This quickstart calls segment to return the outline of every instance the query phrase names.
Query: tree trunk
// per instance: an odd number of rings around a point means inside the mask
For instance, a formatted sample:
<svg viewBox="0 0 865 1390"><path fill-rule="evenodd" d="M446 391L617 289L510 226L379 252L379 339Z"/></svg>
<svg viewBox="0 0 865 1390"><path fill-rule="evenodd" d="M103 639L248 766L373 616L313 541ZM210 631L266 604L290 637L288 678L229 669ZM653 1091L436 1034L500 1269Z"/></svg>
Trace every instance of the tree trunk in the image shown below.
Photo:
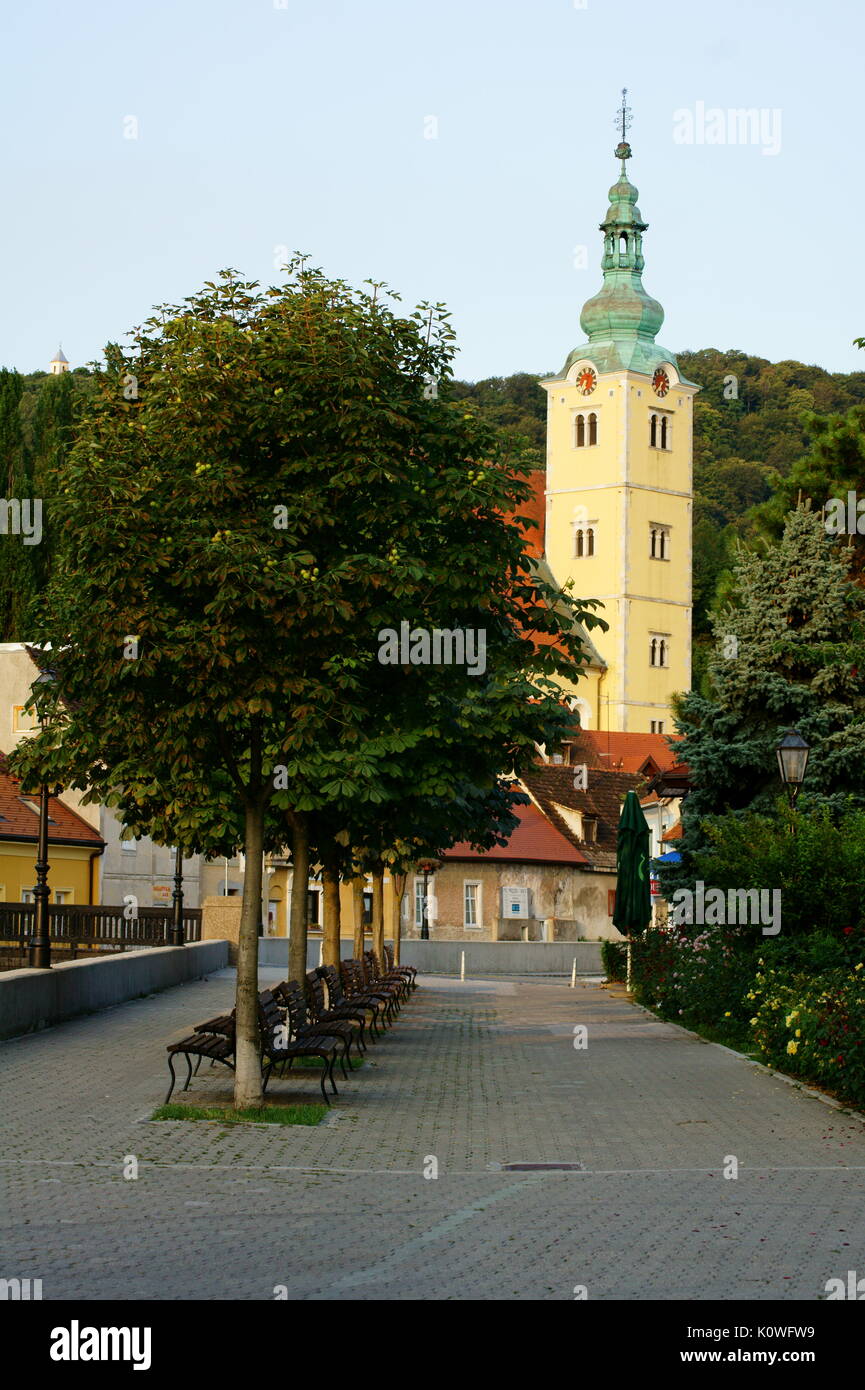
<svg viewBox="0 0 865 1390"><path fill-rule="evenodd" d="M322 956L323 964L339 967L340 957L340 890L339 875L334 863L323 861L323 952Z"/></svg>
<svg viewBox="0 0 865 1390"><path fill-rule="evenodd" d="M384 938L383 882L384 868L381 862L377 861L373 866L372 875L373 883L372 906L372 947L383 971L385 967L383 948Z"/></svg>
<svg viewBox="0 0 865 1390"><path fill-rule="evenodd" d="M236 994L236 1038L234 1104L236 1109L262 1105L262 1095L258 1009L258 936L261 913L264 806L261 800L250 799L246 804L244 845L245 859L244 884L238 946Z"/></svg>
<svg viewBox="0 0 865 1390"><path fill-rule="evenodd" d="M353 951L354 959L362 957L364 946L364 922L363 924L365 875L356 875L352 881L353 905L353 928L354 932Z"/></svg>
<svg viewBox="0 0 865 1390"><path fill-rule="evenodd" d="M407 874L404 872L398 875L393 873L392 878L394 899L393 918L393 941L394 965L399 967L400 961L401 927L402 917L402 902L407 878Z"/></svg>
<svg viewBox="0 0 865 1390"><path fill-rule="evenodd" d="M293 867L290 927L288 978L302 983L307 969L307 897L309 873L309 845L307 816L301 813L293 813L290 818L293 831L292 860Z"/></svg>

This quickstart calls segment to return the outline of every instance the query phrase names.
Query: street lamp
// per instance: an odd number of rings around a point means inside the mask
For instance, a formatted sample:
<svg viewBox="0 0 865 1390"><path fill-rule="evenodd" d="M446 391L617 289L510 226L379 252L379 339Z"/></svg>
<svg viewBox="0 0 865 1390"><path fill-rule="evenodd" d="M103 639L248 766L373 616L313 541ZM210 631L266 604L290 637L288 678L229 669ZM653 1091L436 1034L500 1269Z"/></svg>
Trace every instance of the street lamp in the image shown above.
<svg viewBox="0 0 865 1390"><path fill-rule="evenodd" d="M804 779L810 751L810 747L796 729L786 731L776 750L776 754L781 778L789 798L791 810L795 809L795 803Z"/></svg>
<svg viewBox="0 0 865 1390"><path fill-rule="evenodd" d="M184 900L183 887L183 853L181 844L177 844L175 848L175 865L174 882L172 898L172 916L169 937L170 945L175 946L184 946L183 911Z"/></svg>
<svg viewBox="0 0 865 1390"><path fill-rule="evenodd" d="M423 876L423 897L422 918L420 938L428 941L430 935L429 930L428 901L428 876L435 872L436 865L427 861L420 863L419 867Z"/></svg>
<svg viewBox="0 0 865 1390"><path fill-rule="evenodd" d="M51 969L49 919L48 910L50 891L47 880L49 868L48 855L48 783L43 781L40 787L38 842L36 864L36 884L34 890L34 930L29 945L29 968ZM49 672L41 672L33 684L33 688L39 687L43 690L54 683L55 677ZM41 729L46 729L50 722L50 713L38 709L38 713Z"/></svg>

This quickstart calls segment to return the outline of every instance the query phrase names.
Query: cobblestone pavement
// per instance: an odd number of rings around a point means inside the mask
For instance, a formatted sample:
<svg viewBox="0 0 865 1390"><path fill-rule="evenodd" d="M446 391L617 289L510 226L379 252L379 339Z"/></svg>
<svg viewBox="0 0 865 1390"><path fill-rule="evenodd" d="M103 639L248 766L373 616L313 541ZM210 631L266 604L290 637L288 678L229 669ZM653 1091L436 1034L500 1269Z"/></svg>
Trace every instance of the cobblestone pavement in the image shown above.
<svg viewBox="0 0 865 1390"><path fill-rule="evenodd" d="M865 1126L740 1058L656 1020L594 983L457 981L429 976L362 1069L350 1076L326 1121L316 1128L150 1122L168 1087L164 1046L199 1020L232 1006L233 977L223 972L210 978L0 1045L0 1241L3 1277L42 1278L44 1299L272 1299L281 1285L290 1299L572 1299L581 1285L590 1299L819 1299L827 1279L865 1270ZM187 1097L200 1102L230 1095L229 1074L214 1069L198 1077ZM317 1079L311 1073L272 1083L274 1093L316 1099ZM507 1170L509 1163L582 1164L573 1171ZM122 1177L126 1154L140 1162L137 1181ZM727 1155L738 1159L738 1179L722 1176ZM422 1176L427 1155L438 1159L438 1179ZM578 1023L588 1029L586 1050L573 1047Z"/></svg>

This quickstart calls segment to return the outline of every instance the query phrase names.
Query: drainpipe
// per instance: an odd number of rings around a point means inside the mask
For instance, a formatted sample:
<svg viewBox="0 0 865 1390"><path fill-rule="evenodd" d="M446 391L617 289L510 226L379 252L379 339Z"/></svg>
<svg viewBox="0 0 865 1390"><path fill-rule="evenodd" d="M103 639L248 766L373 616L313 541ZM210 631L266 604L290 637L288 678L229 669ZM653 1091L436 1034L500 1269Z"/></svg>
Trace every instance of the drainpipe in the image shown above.
<svg viewBox="0 0 865 1390"><path fill-rule="evenodd" d="M97 850L90 853L88 864L88 901L89 905L94 905L94 862L103 852L103 850Z"/></svg>

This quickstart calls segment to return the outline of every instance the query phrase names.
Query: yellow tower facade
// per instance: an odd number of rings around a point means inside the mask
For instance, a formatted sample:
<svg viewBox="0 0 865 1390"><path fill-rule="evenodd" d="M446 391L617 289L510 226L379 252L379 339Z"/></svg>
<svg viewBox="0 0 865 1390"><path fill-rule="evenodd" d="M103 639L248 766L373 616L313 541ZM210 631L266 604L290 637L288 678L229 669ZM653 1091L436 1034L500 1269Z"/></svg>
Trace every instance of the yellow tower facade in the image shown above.
<svg viewBox="0 0 865 1390"><path fill-rule="evenodd" d="M608 632L593 629L592 640L605 668L583 693L589 697L583 724L616 731L673 733L671 697L691 687L692 464L693 399L699 387L683 378L674 356L654 340L665 316L659 303L648 296L641 282L643 221L636 203L637 189L628 181L625 163L631 152L624 139L615 152L621 163L621 177L609 192L610 206L604 224L603 288L585 305L580 319L587 340L570 354L560 375L541 382L547 393L546 559L558 584L572 580L576 596L601 600Z"/></svg>

